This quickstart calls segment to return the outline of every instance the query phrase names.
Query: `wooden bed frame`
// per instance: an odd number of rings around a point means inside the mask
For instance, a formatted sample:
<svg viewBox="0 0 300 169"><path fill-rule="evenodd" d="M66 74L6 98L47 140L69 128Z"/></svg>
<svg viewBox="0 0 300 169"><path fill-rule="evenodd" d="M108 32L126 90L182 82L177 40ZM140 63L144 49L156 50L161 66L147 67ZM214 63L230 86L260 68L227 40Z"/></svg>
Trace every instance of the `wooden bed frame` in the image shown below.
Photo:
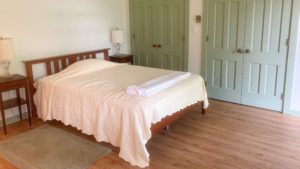
<svg viewBox="0 0 300 169"><path fill-rule="evenodd" d="M50 57L40 59L25 61L24 62L26 66L27 75L29 79L29 89L31 104L31 108L33 117L37 116L36 112L36 108L33 102L33 96L36 91L34 84L33 65L41 64L45 64L45 68L46 70L47 76L57 73L64 69L73 63L74 63L81 60L90 59L96 59L96 55L98 54L102 54L104 55L104 59L110 61L108 51L111 49L100 49L102 50L97 50L78 53L64 55L60 56ZM188 112L194 109L199 107L199 104L202 108L202 114L205 114L205 111L203 107L204 102L199 102L199 103L189 106L186 108L176 113L171 116L168 116L163 119L159 122L155 124L153 124L151 128L152 134L159 132L160 130L168 128L168 126Z"/></svg>

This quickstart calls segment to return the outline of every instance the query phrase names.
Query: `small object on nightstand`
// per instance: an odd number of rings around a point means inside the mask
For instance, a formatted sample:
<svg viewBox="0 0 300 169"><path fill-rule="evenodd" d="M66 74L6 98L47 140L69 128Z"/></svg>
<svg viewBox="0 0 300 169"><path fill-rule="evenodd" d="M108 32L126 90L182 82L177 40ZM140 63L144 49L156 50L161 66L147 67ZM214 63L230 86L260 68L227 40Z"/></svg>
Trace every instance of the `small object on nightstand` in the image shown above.
<svg viewBox="0 0 300 169"><path fill-rule="evenodd" d="M116 55L110 56L110 61L120 63L129 63L133 65L133 55L131 54L118 54L120 55Z"/></svg>
<svg viewBox="0 0 300 169"><path fill-rule="evenodd" d="M3 69L2 74L1 72L0 78L10 78L12 76L9 72L9 69L11 60L15 58L15 53L13 47L12 39L6 38L4 38L0 37L0 68Z"/></svg>
<svg viewBox="0 0 300 169"><path fill-rule="evenodd" d="M28 78L20 75L12 75L11 77L7 78L0 78L0 108L3 126L4 132L4 134L7 134L5 118L5 114L4 110L9 109L14 107L18 107L20 118L21 121L22 119L22 111L21 106L26 104L27 106L29 124L31 127L31 119L30 102L29 95ZM11 90L16 90L16 98L3 101L3 98L2 93ZM25 88L26 101L25 99L20 98L20 88Z"/></svg>

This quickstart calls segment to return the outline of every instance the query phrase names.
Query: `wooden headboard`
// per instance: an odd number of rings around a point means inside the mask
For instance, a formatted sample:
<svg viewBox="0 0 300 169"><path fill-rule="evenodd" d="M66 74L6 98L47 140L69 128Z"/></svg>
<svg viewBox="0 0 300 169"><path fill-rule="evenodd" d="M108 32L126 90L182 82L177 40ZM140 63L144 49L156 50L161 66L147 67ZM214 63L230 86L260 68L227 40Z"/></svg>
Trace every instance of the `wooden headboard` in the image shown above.
<svg viewBox="0 0 300 169"><path fill-rule="evenodd" d="M111 49L100 49L102 50L97 50L84 52L69 54L44 58L32 60L24 61L26 67L27 75L27 76L29 80L29 88L31 104L31 108L33 116L36 116L36 110L35 106L33 102L33 96L36 91L35 87L34 86L34 82L33 65L41 64L45 64L46 73L48 76L59 72L67 67L72 64L79 61L89 59L96 59L96 55L99 54L103 54L105 60L109 60L109 56L108 51Z"/></svg>

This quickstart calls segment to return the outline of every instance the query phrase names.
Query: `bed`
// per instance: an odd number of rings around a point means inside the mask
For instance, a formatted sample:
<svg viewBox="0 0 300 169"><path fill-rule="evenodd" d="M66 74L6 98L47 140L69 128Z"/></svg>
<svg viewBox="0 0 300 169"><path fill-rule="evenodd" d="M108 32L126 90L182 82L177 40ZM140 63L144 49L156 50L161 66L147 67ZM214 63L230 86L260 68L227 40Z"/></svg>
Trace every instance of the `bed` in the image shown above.
<svg viewBox="0 0 300 169"><path fill-rule="evenodd" d="M121 64L109 62L108 49L104 49L94 51L66 55L28 61L25 62L28 76L30 81L30 91L31 105L34 115L45 121L50 120L57 120L62 122L66 125L70 125L80 130L85 134L92 135L100 142L104 141L120 148L119 156L132 165L141 167L145 167L149 165L149 154L146 148L146 144L153 134L165 128L187 112L201 104L203 114L208 106L207 96L203 79L197 75L193 75L187 79L171 87L152 96L145 97L126 94L126 87L130 85L142 83L169 73L173 71L138 66ZM33 73L33 67L37 64L45 64L47 76L39 79L35 79ZM103 54L104 60L96 59L97 54Z"/></svg>

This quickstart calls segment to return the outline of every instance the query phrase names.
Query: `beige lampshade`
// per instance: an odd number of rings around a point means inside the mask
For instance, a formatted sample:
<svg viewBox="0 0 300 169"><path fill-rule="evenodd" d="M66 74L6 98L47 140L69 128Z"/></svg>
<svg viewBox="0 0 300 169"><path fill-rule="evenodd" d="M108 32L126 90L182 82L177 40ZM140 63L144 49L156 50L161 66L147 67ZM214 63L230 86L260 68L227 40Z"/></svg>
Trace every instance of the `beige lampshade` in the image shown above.
<svg viewBox="0 0 300 169"><path fill-rule="evenodd" d="M0 38L0 60L10 60L14 58L15 58L15 54L13 46L12 39L7 38L3 39L5 38Z"/></svg>
<svg viewBox="0 0 300 169"><path fill-rule="evenodd" d="M116 29L118 30L112 30L112 43L116 44L120 44L124 42L124 34L123 30Z"/></svg>

